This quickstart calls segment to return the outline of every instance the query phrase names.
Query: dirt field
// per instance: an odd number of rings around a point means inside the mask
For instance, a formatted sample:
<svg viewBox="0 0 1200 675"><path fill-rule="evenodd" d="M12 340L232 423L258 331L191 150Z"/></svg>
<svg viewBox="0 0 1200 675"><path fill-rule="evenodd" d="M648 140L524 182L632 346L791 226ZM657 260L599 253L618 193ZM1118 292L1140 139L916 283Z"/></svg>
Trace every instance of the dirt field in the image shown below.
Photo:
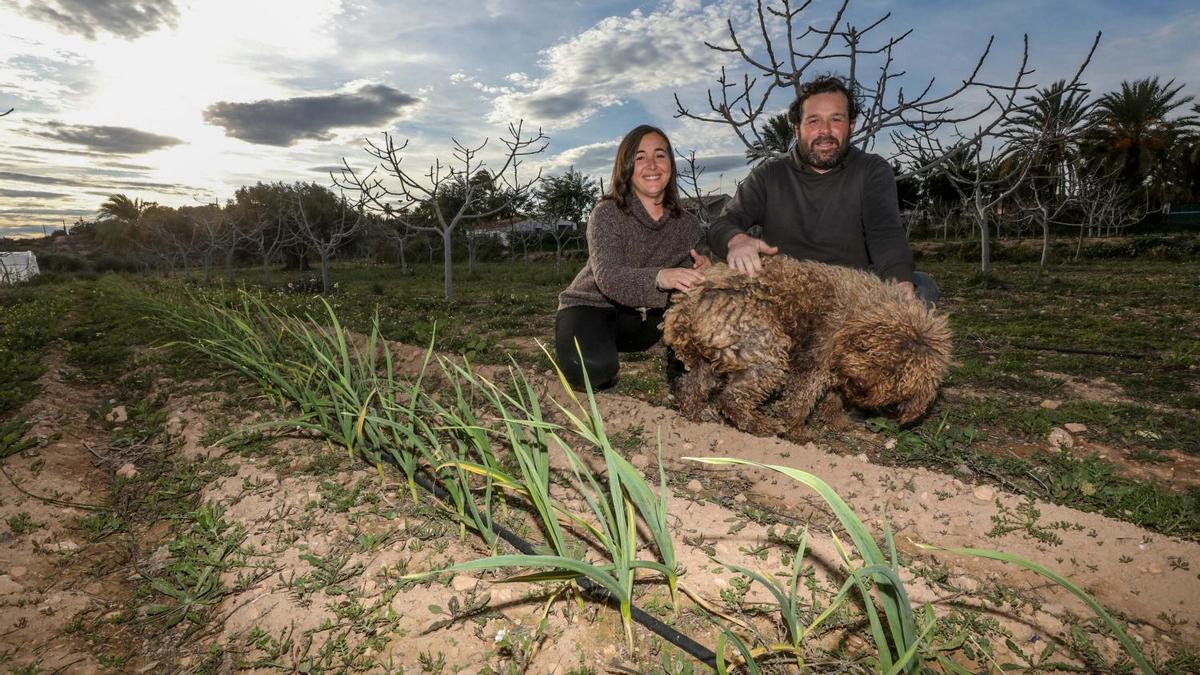
<svg viewBox="0 0 1200 675"><path fill-rule="evenodd" d="M551 602L546 624L538 626L548 595L530 584L502 584L494 574L453 576L436 583L411 584L399 576L487 554L426 502L412 505L393 471L380 475L316 441L289 437L255 446L212 445L212 432L272 414L245 392L198 391L195 383L155 377L142 401L106 400L105 387L78 382L60 358L52 359L39 396L22 411L41 443L7 460L1 516L10 523L0 562L0 601L5 605L0 652L11 670L30 672L418 671L423 672L600 672L611 668L686 673L686 657L640 630L637 654L626 654L614 610L591 603L580 610L566 595ZM672 526L690 592L754 620L753 606L768 599L760 587L745 588L712 558L769 571L784 568L788 527L807 522L815 588L826 588L841 565L827 530L829 516L806 489L772 473L701 467L683 456L733 456L800 468L824 477L873 528L881 526L884 509L897 535L913 600L932 603L939 615L961 614L989 628L972 639L991 642L995 664L1017 660L1000 635L1034 655L1046 644L1072 642L1072 626L1086 628L1102 659L1115 656L1114 644L1087 626L1088 609L1060 589L1008 565L918 551L913 543L996 548L1043 562L1076 582L1127 622L1136 641L1163 660L1172 646L1198 644L1200 581L1186 562L1200 560L1200 546L1100 516L1021 498L926 470L886 468L834 449L749 436L722 425L688 423L669 410L615 393L599 397L604 418L636 466L653 467L654 437L659 436L672 488ZM840 670L863 645L850 629L825 634L831 660L817 670ZM1031 506L1041 513L1029 526L989 538L998 514L1014 518ZM714 645L715 634L696 620L687 600L677 625L704 644ZM220 566L219 592L204 592L204 557L238 563ZM132 411L148 401L158 409L156 434ZM394 344L403 371L424 356L419 349ZM660 590L646 589L637 602L669 613ZM148 495L179 504L129 504L133 495ZM37 525L28 533L11 526L17 517ZM125 519L106 533L105 517ZM548 395L563 395L544 380Z"/></svg>

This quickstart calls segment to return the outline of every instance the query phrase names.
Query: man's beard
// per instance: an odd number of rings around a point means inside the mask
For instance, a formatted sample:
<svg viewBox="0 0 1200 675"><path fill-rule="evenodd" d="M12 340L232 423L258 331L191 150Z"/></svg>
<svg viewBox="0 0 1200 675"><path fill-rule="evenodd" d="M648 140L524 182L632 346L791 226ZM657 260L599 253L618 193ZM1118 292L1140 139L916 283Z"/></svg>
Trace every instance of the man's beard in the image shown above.
<svg viewBox="0 0 1200 675"><path fill-rule="evenodd" d="M824 136L813 139L811 143L800 142L798 148L800 158L807 164L814 168L824 170L832 169L842 162L849 148L849 144L839 142L833 136ZM812 146L824 140L832 140L837 144L831 152L814 150Z"/></svg>

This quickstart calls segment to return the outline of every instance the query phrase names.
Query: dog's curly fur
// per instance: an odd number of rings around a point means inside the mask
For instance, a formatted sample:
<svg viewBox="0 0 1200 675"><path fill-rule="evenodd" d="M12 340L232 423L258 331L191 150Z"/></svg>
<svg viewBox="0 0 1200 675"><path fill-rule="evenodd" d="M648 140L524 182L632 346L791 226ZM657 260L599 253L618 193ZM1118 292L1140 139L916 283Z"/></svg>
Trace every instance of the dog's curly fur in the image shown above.
<svg viewBox="0 0 1200 675"><path fill-rule="evenodd" d="M698 420L715 392L718 410L738 429L762 435L784 432L800 438L811 416L830 424L841 418L842 402L866 409L895 409L902 424L920 417L936 397L937 389L948 368L951 340L946 318L920 301L907 299L895 283L884 282L868 272L781 256L764 259L762 271L752 279L718 263L706 270L706 282L686 294L677 293L664 318L664 339L688 370L676 383L675 396L683 415ZM778 418L763 411L764 403L779 393Z"/></svg>

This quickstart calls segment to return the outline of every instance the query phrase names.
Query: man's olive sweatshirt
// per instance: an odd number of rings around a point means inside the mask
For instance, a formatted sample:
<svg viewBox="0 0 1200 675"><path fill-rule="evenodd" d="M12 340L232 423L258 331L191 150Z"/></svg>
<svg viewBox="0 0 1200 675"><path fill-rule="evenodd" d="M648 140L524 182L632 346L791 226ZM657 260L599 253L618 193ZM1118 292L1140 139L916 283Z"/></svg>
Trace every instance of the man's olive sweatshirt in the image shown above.
<svg viewBox="0 0 1200 675"><path fill-rule="evenodd" d="M762 226L761 239L792 257L870 270L882 278L911 282L913 278L913 258L899 214L896 182L891 168L883 158L851 147L841 164L824 173L817 173L799 159L795 148L787 154L770 159L754 169L738 188L734 197L708 229L708 241L713 251L722 258L727 255L729 239L757 224Z"/></svg>

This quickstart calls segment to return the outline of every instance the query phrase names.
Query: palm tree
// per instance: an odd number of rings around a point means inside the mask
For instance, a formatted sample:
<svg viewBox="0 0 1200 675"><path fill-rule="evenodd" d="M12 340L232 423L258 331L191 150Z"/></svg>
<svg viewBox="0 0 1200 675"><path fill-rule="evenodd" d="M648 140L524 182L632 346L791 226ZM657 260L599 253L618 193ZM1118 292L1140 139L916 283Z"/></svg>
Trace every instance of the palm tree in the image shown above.
<svg viewBox="0 0 1200 675"><path fill-rule="evenodd" d="M123 194L113 194L99 207L100 219L104 220L113 219L126 223L135 223L140 218L146 207L140 199L131 199Z"/></svg>
<svg viewBox="0 0 1200 675"><path fill-rule="evenodd" d="M1013 133L1023 151L1035 153L1033 175L1046 177L1050 185L1057 189L1070 177L1075 159L1079 156L1084 132L1096 122L1092 109L1094 104L1087 102L1089 91L1069 88L1065 80L1061 80L1040 90L1034 95L1027 97L1028 105L1009 122Z"/></svg>
<svg viewBox="0 0 1200 675"><path fill-rule="evenodd" d="M1016 163L1029 162L1029 169L1014 196L1017 207L1039 226L1043 241L1041 266L1047 265L1050 247L1050 223L1072 204L1071 193L1077 188L1081 169L1079 160L1084 135L1097 119L1091 112L1093 104L1087 102L1089 91L1069 86L1065 80L1060 80L1026 98L1027 104L1009 121L1008 132L1015 150L1007 160Z"/></svg>
<svg viewBox="0 0 1200 675"><path fill-rule="evenodd" d="M1127 189L1157 203L1163 201L1171 191L1171 168L1170 155L1172 148L1196 127L1196 118L1189 115L1168 119L1169 115L1193 100L1192 96L1178 96L1184 85L1174 85L1174 79L1162 84L1156 76L1132 82L1123 81L1119 92L1111 92L1102 97L1097 104L1097 123L1093 131L1090 146L1092 156L1109 169L1118 172Z"/></svg>
<svg viewBox="0 0 1200 675"><path fill-rule="evenodd" d="M143 216L151 205L136 198L131 200L127 195L117 193L112 195L100 206L96 232L102 246L114 251L128 243L135 237L137 225L141 222Z"/></svg>
<svg viewBox="0 0 1200 675"><path fill-rule="evenodd" d="M759 139L753 142L752 146L744 152L748 162L759 163L776 155L785 153L789 151L794 138L794 128L785 112L770 117L761 132Z"/></svg>

